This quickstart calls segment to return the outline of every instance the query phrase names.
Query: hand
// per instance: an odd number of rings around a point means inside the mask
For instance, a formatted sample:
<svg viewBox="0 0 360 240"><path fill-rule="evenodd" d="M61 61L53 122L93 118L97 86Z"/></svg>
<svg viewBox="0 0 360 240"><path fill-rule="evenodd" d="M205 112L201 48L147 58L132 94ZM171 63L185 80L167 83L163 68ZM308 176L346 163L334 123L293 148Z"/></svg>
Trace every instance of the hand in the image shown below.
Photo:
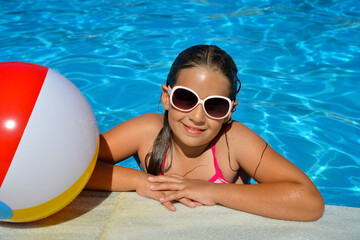
<svg viewBox="0 0 360 240"><path fill-rule="evenodd" d="M136 188L136 193L141 196L144 197L150 198L155 200L160 201L159 199L165 198L167 193L168 194L171 192L167 191L151 191L150 188L150 184L147 180L145 183L146 184L141 184L141 186ZM160 203L164 204L163 205L171 211L175 211L176 210L174 206L171 201L165 201Z"/></svg>
<svg viewBox="0 0 360 240"><path fill-rule="evenodd" d="M182 202L186 205L187 201L189 200L197 205L213 205L216 203L213 198L213 192L212 188L215 184L202 180L189 179L176 175L172 175L168 176L159 176L149 177L148 180L151 184L150 189L155 192L162 191L167 191L167 194L159 199L162 203L169 202L175 200Z"/></svg>
<svg viewBox="0 0 360 240"><path fill-rule="evenodd" d="M174 191L153 191L149 188L152 184L152 183L146 180L144 181L140 181L136 188L136 193L141 196L153 199L159 201L167 208L171 211L175 211L176 209L172 203L171 201L160 201L160 199L164 199L167 195L171 194ZM184 198L178 201L189 207L193 208L200 204L195 203L188 199ZM147 174L147 177L152 175Z"/></svg>

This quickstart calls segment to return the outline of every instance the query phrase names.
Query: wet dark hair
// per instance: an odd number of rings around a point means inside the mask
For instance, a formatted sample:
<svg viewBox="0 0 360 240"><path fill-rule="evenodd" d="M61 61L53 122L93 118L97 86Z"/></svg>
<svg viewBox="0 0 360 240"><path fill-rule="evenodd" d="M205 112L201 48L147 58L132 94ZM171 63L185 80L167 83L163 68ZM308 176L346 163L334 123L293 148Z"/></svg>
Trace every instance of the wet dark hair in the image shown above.
<svg viewBox="0 0 360 240"><path fill-rule="evenodd" d="M217 71L225 76L230 81L231 90L229 98L234 101L236 100L236 96L241 87L241 83L237 75L238 71L235 63L230 55L220 48L214 45L196 45L182 51L175 59L171 67L167 77L166 86L170 86L173 87L181 70L190 68L201 67L215 71ZM168 120L168 111L165 111L164 115L163 126L154 142L152 151L148 153L145 160L147 172L151 174L158 175L163 172L162 165L164 159L168 148L170 144L172 132Z"/></svg>

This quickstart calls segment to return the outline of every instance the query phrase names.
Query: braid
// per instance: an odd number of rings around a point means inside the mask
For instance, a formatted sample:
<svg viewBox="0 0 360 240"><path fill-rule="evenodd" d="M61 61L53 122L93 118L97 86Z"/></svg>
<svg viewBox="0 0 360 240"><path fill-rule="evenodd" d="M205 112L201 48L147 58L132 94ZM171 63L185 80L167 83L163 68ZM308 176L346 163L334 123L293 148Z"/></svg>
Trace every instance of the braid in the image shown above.
<svg viewBox="0 0 360 240"><path fill-rule="evenodd" d="M163 127L160 131L155 140L153 146L152 151L147 154L145 158L146 168L148 173L155 175L161 174L162 170L162 163L165 157L165 155L169 146L170 141L172 132L168 121L168 111L166 111L164 115Z"/></svg>

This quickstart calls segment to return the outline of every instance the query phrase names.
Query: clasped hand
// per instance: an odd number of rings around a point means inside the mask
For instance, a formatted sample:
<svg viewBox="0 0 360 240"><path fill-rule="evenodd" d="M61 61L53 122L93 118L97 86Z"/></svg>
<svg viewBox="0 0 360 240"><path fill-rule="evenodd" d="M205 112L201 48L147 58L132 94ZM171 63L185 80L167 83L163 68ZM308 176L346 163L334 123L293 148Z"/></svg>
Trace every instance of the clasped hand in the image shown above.
<svg viewBox="0 0 360 240"><path fill-rule="evenodd" d="M178 201L189 207L193 208L197 206L204 205L214 205L213 194L212 188L214 184L203 180L189 179L183 177L178 175L171 175L167 176L157 176L147 177L150 184L150 191L160 191L164 193L158 200L164 204L170 211L175 211L175 207L173 206L172 201Z"/></svg>

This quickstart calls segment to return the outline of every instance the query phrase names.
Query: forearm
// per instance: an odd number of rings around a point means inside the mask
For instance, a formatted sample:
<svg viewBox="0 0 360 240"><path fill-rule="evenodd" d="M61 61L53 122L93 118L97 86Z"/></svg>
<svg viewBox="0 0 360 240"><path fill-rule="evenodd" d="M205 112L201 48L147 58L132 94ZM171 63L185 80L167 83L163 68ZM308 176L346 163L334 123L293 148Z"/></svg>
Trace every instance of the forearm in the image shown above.
<svg viewBox="0 0 360 240"><path fill-rule="evenodd" d="M87 189L95 190L116 191L135 191L144 184L147 184L147 177L151 175L144 172L134 169L119 166L108 163L102 161L98 161L95 168L93 173L86 186Z"/></svg>
<svg viewBox="0 0 360 240"><path fill-rule="evenodd" d="M118 166L102 161L98 161L91 177L86 186L87 189L95 190L116 191L135 191L141 196L150 198L158 200L166 195L162 192L154 192L150 190L150 184L148 181L148 177L152 175L146 173L138 170L124 167ZM162 204L170 210L175 211L175 208L171 202L167 202Z"/></svg>
<svg viewBox="0 0 360 240"><path fill-rule="evenodd" d="M279 183L268 183L248 185L232 184L214 184L211 190L216 203L223 205L227 207L260 215L268 217L287 220L310 221L318 219L322 215L324 206L323 199L315 186L305 186L298 183L283 182Z"/></svg>

